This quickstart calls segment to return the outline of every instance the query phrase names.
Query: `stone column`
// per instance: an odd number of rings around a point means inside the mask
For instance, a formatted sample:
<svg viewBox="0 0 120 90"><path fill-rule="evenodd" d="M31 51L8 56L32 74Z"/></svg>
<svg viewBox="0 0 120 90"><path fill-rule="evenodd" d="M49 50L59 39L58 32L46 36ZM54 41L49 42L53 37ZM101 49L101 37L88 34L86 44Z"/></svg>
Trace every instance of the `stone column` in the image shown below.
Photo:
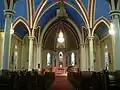
<svg viewBox="0 0 120 90"><path fill-rule="evenodd" d="M28 66L28 71L32 71L32 66L33 54L33 44L34 36L29 36L29 53Z"/></svg>
<svg viewBox="0 0 120 90"><path fill-rule="evenodd" d="M9 70L9 66L10 56L11 40L11 32L12 26L11 28L12 24L11 24L13 19L14 13L14 9L13 11L14 7L13 9L15 2L14 4L13 0L7 1L9 0L5 0L5 9L4 13L5 17L5 21L4 34L4 38L3 53L2 68L3 71Z"/></svg>
<svg viewBox="0 0 120 90"><path fill-rule="evenodd" d="M79 50L76 50L76 57L75 55L76 61L76 66L78 69L80 65L78 64L80 64L79 59Z"/></svg>
<svg viewBox="0 0 120 90"><path fill-rule="evenodd" d="M40 68L41 70L43 66L42 65L42 44L38 43L36 45L36 69Z"/></svg>
<svg viewBox="0 0 120 90"><path fill-rule="evenodd" d="M95 66L95 71L100 71L101 69L101 59L100 48L100 44L97 44L96 47L96 53Z"/></svg>
<svg viewBox="0 0 120 90"><path fill-rule="evenodd" d="M21 44L22 51L20 52L22 52L21 55L21 69L24 68L25 68L24 65L24 43Z"/></svg>
<svg viewBox="0 0 120 90"><path fill-rule="evenodd" d="M80 47L80 55L81 53L80 57L81 61L80 59L80 70L83 71L87 71L87 64L86 66L87 63L85 57L86 56L85 51L85 44L81 44Z"/></svg>
<svg viewBox="0 0 120 90"><path fill-rule="evenodd" d="M36 68L37 60L37 44L34 44L34 50L32 51L34 51L33 55L34 53L33 60L33 68L36 69L38 68Z"/></svg>
<svg viewBox="0 0 120 90"><path fill-rule="evenodd" d="M115 66L114 64L114 70L119 71L120 71L120 54L119 56L120 52L120 26L118 25L120 25L119 21L120 15L120 0L108 0L108 1L110 5L110 15L112 18L112 22L114 25L114 27L113 27L115 31L115 39L114 37L115 43L114 41L115 45L113 46L114 50L113 48L114 52L114 56L113 54L115 61L114 59L115 63L114 61Z"/></svg>
<svg viewBox="0 0 120 90"><path fill-rule="evenodd" d="M3 44L4 36L4 32L0 32L0 46L1 44L0 51L0 70L2 67L1 68L2 64L2 54L3 50L2 52L3 48L2 50Z"/></svg>
<svg viewBox="0 0 120 90"><path fill-rule="evenodd" d="M42 44L40 44L39 49L39 60L40 68L42 69L43 68L42 55Z"/></svg>
<svg viewBox="0 0 120 90"><path fill-rule="evenodd" d="M85 54L86 66L86 71L90 70L89 69L89 56L88 47L89 49L88 44L85 44Z"/></svg>
<svg viewBox="0 0 120 90"><path fill-rule="evenodd" d="M18 54L17 61L17 65L16 69L19 70L21 69L21 58L22 50L22 46L21 42L18 42L18 46L17 50Z"/></svg>
<svg viewBox="0 0 120 90"><path fill-rule="evenodd" d="M114 65L115 63L114 67L115 65L114 69L116 70L120 70L120 32L119 23L119 19L117 15L115 15L113 19L114 27L116 28L114 28L116 33L115 34L115 49L114 54L115 60Z"/></svg>
<svg viewBox="0 0 120 90"><path fill-rule="evenodd" d="M101 54L100 52L101 56L101 70L105 69L105 49L104 51L105 46L104 42L101 42L100 44Z"/></svg>
<svg viewBox="0 0 120 90"><path fill-rule="evenodd" d="M93 46L93 42L94 36L90 36L88 37L89 41L89 55L90 65L89 69L90 67L90 71L94 71L94 55Z"/></svg>

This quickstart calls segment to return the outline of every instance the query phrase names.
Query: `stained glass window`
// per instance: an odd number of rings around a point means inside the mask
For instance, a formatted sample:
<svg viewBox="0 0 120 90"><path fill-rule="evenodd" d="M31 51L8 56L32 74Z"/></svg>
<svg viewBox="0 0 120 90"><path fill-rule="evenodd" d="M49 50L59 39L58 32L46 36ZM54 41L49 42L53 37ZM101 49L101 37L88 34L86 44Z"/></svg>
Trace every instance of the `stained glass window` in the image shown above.
<svg viewBox="0 0 120 90"><path fill-rule="evenodd" d="M51 58L49 57L51 57L49 52L48 54L47 52L47 65L49 66L51 63Z"/></svg>

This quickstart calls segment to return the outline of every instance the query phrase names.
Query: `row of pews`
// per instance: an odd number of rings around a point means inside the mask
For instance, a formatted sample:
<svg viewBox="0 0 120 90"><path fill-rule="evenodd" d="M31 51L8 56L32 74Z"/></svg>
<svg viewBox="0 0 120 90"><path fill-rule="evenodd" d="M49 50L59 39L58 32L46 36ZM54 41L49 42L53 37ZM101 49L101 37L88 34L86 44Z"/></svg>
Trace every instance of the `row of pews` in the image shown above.
<svg viewBox="0 0 120 90"><path fill-rule="evenodd" d="M82 71L84 72L68 72L67 78L68 80L73 86L76 90L120 90L120 73L116 72L110 72L106 71L98 72Z"/></svg>
<svg viewBox="0 0 120 90"><path fill-rule="evenodd" d="M10 72L9 71L8 76L1 75L0 78L0 90L47 90L51 85L54 81L55 77L55 73L53 72L45 72L43 73L35 71L31 72L25 72L21 71L19 72L13 71L15 72Z"/></svg>

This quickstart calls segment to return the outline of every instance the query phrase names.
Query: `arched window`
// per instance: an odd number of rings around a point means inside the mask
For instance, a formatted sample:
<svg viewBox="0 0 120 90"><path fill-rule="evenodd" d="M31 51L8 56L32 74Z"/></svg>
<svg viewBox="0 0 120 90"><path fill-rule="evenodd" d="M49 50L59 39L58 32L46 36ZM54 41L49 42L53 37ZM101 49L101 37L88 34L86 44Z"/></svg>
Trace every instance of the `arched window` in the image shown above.
<svg viewBox="0 0 120 90"><path fill-rule="evenodd" d="M74 66L75 64L75 53L72 53L71 56L71 65Z"/></svg>
<svg viewBox="0 0 120 90"><path fill-rule="evenodd" d="M51 58L50 53L47 53L47 65L49 66L51 63Z"/></svg>
<svg viewBox="0 0 120 90"><path fill-rule="evenodd" d="M63 65L63 53L61 52L59 52L59 66L62 67Z"/></svg>
<svg viewBox="0 0 120 90"><path fill-rule="evenodd" d="M105 54L105 69L107 69L108 71L109 67L109 63L108 52L108 48L106 44L105 46L105 52L104 50Z"/></svg>

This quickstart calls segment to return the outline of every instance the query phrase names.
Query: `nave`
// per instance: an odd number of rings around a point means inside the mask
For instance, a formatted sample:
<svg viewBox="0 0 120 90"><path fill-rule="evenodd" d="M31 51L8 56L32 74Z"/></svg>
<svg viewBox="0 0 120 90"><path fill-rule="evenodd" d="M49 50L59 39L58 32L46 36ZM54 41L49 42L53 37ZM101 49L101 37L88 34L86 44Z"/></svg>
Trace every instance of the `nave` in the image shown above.
<svg viewBox="0 0 120 90"><path fill-rule="evenodd" d="M1 0L0 3L0 72L1 70L0 79L0 90L36 90L55 90L59 89L64 90L110 90L120 90L120 36L120 0Z"/></svg>

